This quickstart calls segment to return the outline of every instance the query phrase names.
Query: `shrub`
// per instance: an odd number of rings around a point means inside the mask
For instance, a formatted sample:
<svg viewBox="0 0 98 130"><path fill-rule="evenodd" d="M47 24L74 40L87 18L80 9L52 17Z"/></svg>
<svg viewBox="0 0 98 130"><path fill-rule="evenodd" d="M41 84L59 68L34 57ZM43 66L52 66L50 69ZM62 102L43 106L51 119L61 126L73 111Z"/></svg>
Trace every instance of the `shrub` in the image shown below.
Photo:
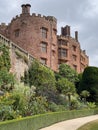
<svg viewBox="0 0 98 130"><path fill-rule="evenodd" d="M48 126L54 123L70 119L75 118L86 116L93 115L95 111L95 110L78 110L76 111L65 111L61 112L49 113L40 115L36 115L32 117L28 117L21 119L9 121L3 122L0 123L0 130L37 130L44 127ZM98 110L96 110L96 114L97 112L98 114Z"/></svg>
<svg viewBox="0 0 98 130"><path fill-rule="evenodd" d="M89 67L85 68L85 69L83 73L82 78L79 89L79 91L86 90L90 93L90 95L87 99L88 101L93 102L98 102L98 68L96 67Z"/></svg>

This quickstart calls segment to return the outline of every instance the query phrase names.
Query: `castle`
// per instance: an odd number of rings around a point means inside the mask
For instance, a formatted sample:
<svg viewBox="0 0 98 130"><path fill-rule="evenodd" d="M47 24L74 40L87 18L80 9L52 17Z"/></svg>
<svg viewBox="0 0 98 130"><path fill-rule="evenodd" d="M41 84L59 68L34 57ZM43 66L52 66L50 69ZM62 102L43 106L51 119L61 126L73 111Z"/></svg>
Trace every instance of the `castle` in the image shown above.
<svg viewBox="0 0 98 130"><path fill-rule="evenodd" d="M29 4L24 4L20 7L22 7L22 12L19 17L18 14L16 17L12 19L10 23L7 25L3 23L0 26L0 32L1 36L7 38L7 40L14 42L16 44L12 44L15 46L19 46L16 48L21 48L18 50L22 50L22 49L32 56L37 59L43 64L44 64L50 68L55 71L59 70L58 69L59 64L64 63L68 64L69 65L77 71L78 73L83 72L84 68L89 65L89 59L87 55L86 54L85 50L81 50L80 44L78 40L78 33L79 32L75 31L75 38L72 38L71 35L70 30L70 26L66 25L66 26L61 28L61 35L57 35L57 20L55 17L51 16L41 16L41 14L36 15L34 12L31 16L30 11L30 9L31 5ZM12 64L14 64L15 61L14 60Z"/></svg>

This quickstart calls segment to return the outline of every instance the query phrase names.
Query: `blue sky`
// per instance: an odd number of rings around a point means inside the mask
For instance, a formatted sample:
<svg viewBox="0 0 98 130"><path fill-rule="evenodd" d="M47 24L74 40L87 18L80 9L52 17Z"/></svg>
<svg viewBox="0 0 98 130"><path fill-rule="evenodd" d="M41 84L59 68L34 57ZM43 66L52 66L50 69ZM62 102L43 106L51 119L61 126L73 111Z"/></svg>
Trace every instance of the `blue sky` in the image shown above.
<svg viewBox="0 0 98 130"><path fill-rule="evenodd" d="M98 24L98 0L0 0L0 23L4 22L8 24L10 22L12 18L21 13L21 5L23 4L27 4L27 3L31 4L31 13L35 13L45 15L47 16L48 15L56 17L58 21L58 34L60 34L60 28L67 25L71 26L71 34L73 38L74 36L74 31L76 31L76 29L79 33L79 41L83 50L85 49L87 54L89 57L90 66L97 66L98 68Z"/></svg>

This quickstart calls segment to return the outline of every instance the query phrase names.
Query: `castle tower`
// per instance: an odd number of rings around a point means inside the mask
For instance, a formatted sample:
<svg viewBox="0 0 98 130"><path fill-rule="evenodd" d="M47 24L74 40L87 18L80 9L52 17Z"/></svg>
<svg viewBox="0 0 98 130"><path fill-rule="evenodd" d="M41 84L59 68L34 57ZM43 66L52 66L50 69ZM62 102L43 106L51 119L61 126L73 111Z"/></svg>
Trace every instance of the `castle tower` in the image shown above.
<svg viewBox="0 0 98 130"><path fill-rule="evenodd" d="M11 22L8 26L8 38L12 40L14 42L19 46L25 50L29 53L34 57L52 69L56 71L58 67L58 63L57 40L57 21L55 17L51 16L41 16L41 14L38 14L38 15L34 13L31 15L30 13L30 9L31 5L29 4L24 4L20 7L22 7L22 12L20 16L15 16L17 17L13 18Z"/></svg>

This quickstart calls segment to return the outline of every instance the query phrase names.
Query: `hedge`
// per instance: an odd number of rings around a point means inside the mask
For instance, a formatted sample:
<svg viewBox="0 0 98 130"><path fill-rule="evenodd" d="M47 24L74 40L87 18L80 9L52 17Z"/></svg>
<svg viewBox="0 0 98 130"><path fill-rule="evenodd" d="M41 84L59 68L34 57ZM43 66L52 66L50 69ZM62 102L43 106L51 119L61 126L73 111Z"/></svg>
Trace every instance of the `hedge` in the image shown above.
<svg viewBox="0 0 98 130"><path fill-rule="evenodd" d="M90 110L80 110L68 111L56 112L44 114L32 116L31 117L27 117L19 119L12 120L8 121L0 122L0 130L37 130L44 127L51 125L58 122L66 120L80 117L94 115L94 114L98 114L98 109L92 109Z"/></svg>

